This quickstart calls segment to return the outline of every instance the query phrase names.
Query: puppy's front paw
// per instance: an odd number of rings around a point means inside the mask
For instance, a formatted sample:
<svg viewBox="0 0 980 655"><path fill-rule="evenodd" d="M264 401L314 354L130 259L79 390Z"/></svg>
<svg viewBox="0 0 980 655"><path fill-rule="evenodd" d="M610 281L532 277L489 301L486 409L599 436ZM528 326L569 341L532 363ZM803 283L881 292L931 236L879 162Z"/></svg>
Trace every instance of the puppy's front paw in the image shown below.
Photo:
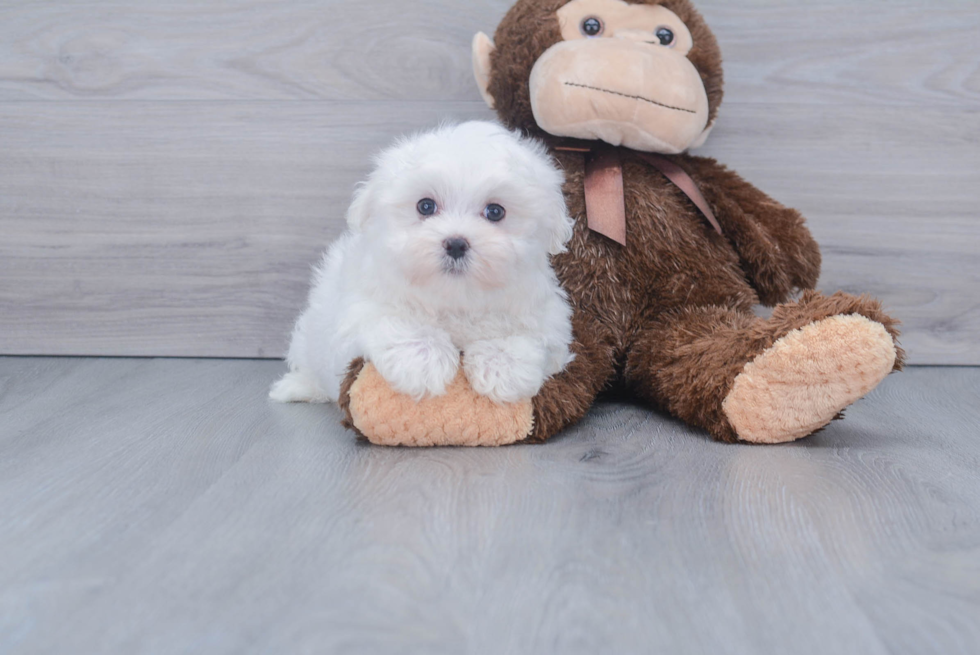
<svg viewBox="0 0 980 655"><path fill-rule="evenodd" d="M537 394L546 379L545 366L547 355L542 345L527 337L510 337L510 338L481 341L471 344L464 353L463 368L472 389L498 403L511 403L532 397Z"/></svg>
<svg viewBox="0 0 980 655"><path fill-rule="evenodd" d="M449 336L443 333L432 332L389 345L373 362L378 371L393 389L419 400L428 395L439 396L444 394L447 386L455 377L459 367L460 357L458 349L454 346Z"/></svg>

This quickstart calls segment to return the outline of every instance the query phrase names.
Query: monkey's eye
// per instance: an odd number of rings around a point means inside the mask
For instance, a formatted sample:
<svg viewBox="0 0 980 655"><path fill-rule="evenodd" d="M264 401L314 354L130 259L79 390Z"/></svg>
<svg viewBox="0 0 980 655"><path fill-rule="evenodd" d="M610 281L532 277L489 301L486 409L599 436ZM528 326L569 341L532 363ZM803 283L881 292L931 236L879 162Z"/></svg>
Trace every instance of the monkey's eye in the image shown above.
<svg viewBox="0 0 980 655"><path fill-rule="evenodd" d="M659 40L661 45L666 46L670 46L674 42L675 36L673 31L666 27L661 27L656 30L655 34Z"/></svg>
<svg viewBox="0 0 980 655"><path fill-rule="evenodd" d="M601 35L604 29L604 25L600 19L596 17L589 17L584 19L580 27L582 33L588 37L593 37Z"/></svg>
<svg viewBox="0 0 980 655"><path fill-rule="evenodd" d="M424 198L417 203L417 210L420 215L425 216L431 216L435 214L438 208L436 202L429 198Z"/></svg>
<svg viewBox="0 0 980 655"><path fill-rule="evenodd" d="M486 219L492 222L498 222L503 220L506 215L505 208L498 204L492 203L487 205L483 212Z"/></svg>

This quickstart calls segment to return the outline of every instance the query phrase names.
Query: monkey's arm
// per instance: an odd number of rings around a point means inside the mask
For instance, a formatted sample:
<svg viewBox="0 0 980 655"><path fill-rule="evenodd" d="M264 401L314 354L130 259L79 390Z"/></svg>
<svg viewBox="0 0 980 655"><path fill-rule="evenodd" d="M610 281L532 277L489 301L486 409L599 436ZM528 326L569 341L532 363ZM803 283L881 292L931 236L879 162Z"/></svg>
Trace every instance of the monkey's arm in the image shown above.
<svg viewBox="0 0 980 655"><path fill-rule="evenodd" d="M737 251L750 281L764 305L772 306L786 301L795 289L814 289L820 273L821 257L819 248L805 224L803 217L797 210L783 206L727 168L712 159L697 157L685 157L680 163L689 171L714 211L726 237Z"/></svg>

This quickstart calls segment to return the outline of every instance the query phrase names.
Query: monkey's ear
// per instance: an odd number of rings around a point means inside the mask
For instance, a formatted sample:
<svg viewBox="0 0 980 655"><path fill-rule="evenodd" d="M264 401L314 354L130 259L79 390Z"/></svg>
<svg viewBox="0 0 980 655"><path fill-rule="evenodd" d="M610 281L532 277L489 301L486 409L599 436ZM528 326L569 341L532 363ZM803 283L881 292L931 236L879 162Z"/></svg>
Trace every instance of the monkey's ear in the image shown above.
<svg viewBox="0 0 980 655"><path fill-rule="evenodd" d="M481 95L490 108L494 109L494 100L488 90L491 71L490 57L495 48L493 41L484 32L479 32L474 37L472 43L472 59L474 74Z"/></svg>
<svg viewBox="0 0 980 655"><path fill-rule="evenodd" d="M703 146L715 125L715 119L710 122L699 136L695 140L688 148L693 149L699 148Z"/></svg>

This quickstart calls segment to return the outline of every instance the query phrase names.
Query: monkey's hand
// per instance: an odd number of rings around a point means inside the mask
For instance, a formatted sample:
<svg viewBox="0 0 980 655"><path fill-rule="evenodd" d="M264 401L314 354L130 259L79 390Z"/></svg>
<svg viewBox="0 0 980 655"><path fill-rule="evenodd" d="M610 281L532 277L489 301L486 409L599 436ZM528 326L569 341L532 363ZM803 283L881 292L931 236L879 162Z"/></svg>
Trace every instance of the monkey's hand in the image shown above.
<svg viewBox="0 0 980 655"><path fill-rule="evenodd" d="M819 276L821 261L819 249L799 212L780 204L730 170L711 159L687 156L682 162L696 181L701 191L717 216L726 237L737 251L750 282L764 305L771 306L787 301L794 290L806 290L815 288Z"/></svg>

